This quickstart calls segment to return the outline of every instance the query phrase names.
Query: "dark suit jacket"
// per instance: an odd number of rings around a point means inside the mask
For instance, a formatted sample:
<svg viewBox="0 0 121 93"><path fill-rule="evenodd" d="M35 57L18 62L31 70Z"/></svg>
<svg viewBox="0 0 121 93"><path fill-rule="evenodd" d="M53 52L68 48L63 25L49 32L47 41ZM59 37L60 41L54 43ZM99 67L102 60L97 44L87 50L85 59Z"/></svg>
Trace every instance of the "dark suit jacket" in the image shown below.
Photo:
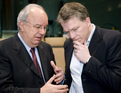
<svg viewBox="0 0 121 93"><path fill-rule="evenodd" d="M40 93L40 88L43 86L41 82L41 79L33 62L27 51L24 46L16 34L15 36L8 39L4 40L0 42L0 93L34 93ZM47 81L53 76L54 72L52 67L51 66L50 62L51 60L55 61L54 58L53 52L51 46L45 43L46 42L41 42L37 48L38 48L39 55L41 60L41 63L45 79ZM4 89L4 92L3 91Z"/></svg>
<svg viewBox="0 0 121 93"><path fill-rule="evenodd" d="M97 27L92 38L89 46L89 50L91 55L92 56L87 64L85 64L83 69L82 76L79 77L81 77L84 91L84 93L121 93L121 33L118 31L113 31L104 29ZM69 70L71 58L72 57L73 45L72 41L69 39L65 42L64 46L65 50L66 69L66 77L67 81L66 81L69 86L70 87L72 79L70 73L70 68Z"/></svg>

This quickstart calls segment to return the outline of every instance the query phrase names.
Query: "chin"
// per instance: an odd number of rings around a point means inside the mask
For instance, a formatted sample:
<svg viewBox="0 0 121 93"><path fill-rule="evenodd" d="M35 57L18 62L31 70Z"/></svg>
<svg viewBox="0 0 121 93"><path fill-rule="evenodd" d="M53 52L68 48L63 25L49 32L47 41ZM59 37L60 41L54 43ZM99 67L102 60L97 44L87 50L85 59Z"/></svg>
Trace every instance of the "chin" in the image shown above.
<svg viewBox="0 0 121 93"><path fill-rule="evenodd" d="M41 41L42 40L36 40L34 43L34 45L39 45Z"/></svg>

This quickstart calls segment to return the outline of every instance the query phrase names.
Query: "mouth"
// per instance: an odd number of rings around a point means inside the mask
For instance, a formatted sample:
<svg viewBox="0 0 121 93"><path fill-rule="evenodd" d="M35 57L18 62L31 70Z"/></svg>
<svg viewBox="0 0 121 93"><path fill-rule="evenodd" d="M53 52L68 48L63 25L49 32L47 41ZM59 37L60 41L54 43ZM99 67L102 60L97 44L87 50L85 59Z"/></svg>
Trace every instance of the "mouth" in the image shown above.
<svg viewBox="0 0 121 93"><path fill-rule="evenodd" d="M39 41L43 39L43 37L36 37L35 39Z"/></svg>

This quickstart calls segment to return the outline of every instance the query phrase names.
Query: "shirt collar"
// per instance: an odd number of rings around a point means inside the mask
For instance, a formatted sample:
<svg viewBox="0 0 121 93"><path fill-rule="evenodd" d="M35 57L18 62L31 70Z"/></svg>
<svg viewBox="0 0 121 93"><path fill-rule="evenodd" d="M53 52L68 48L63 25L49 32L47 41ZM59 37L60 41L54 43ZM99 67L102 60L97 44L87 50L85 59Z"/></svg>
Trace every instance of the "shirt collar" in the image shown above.
<svg viewBox="0 0 121 93"><path fill-rule="evenodd" d="M87 45L89 46L90 42L95 30L96 26L93 24L91 24L93 28L89 37L87 41Z"/></svg>
<svg viewBox="0 0 121 93"><path fill-rule="evenodd" d="M31 47L28 46L22 38L18 32L18 36L21 41L27 50L28 51L30 51Z"/></svg>

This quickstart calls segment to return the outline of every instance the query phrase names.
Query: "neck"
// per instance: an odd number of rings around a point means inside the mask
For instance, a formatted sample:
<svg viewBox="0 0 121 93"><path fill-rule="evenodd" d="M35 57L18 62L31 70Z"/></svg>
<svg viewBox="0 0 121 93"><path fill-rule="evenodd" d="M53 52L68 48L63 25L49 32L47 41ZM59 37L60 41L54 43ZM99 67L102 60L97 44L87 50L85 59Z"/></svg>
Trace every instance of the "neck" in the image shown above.
<svg viewBox="0 0 121 93"><path fill-rule="evenodd" d="M91 23L88 30L89 31L87 37L86 41L87 41L92 31L93 27L93 25Z"/></svg>

